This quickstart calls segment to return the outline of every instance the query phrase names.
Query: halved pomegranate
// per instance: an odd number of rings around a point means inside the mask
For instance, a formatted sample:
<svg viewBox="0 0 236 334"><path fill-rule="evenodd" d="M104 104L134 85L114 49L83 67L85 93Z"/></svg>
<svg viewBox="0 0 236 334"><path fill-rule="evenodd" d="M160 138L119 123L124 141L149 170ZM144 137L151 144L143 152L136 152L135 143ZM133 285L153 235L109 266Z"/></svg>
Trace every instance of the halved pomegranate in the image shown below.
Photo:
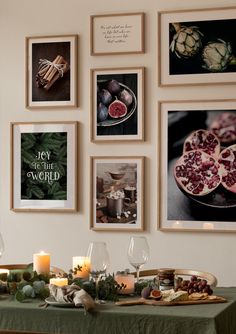
<svg viewBox="0 0 236 334"><path fill-rule="evenodd" d="M218 162L211 156L204 152L200 150L193 150L183 154L178 160L175 165L174 170L174 176L176 181L180 187L188 193L195 196L202 196L206 195L214 190L218 187L221 182L220 166Z"/></svg>
<svg viewBox="0 0 236 334"><path fill-rule="evenodd" d="M236 113L228 112L223 112L217 117L215 119L211 125L210 128L219 139L221 143L229 144L235 142L236 140Z"/></svg>
<svg viewBox="0 0 236 334"><path fill-rule="evenodd" d="M212 132L207 130L199 129L199 130L192 132L186 139L184 143L184 145L183 152L187 152L193 150L201 150L215 158L218 158L220 151L220 142L216 135Z"/></svg>
<svg viewBox="0 0 236 334"><path fill-rule="evenodd" d="M218 161L219 162L222 176L222 185L228 190L232 192L236 193L236 144L235 144L224 149L220 154Z"/></svg>

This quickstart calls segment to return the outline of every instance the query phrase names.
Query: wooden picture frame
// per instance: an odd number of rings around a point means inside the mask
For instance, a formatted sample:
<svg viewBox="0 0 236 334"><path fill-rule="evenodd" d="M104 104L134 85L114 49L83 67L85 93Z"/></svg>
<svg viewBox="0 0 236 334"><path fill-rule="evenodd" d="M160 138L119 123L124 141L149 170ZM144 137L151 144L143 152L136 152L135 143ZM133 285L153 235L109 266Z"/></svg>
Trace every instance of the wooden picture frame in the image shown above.
<svg viewBox="0 0 236 334"><path fill-rule="evenodd" d="M104 156L94 156L90 158L91 180L90 228L97 231L114 231L118 230L127 231L143 231L144 229L143 219L144 211L143 205L144 195L144 157L139 156L135 157L133 156L129 157L119 156L108 157Z"/></svg>
<svg viewBox="0 0 236 334"><path fill-rule="evenodd" d="M112 14L92 15L90 18L90 54L93 56L107 55L130 54L137 54L145 52L144 39L144 24L145 14L140 12L141 13L120 13Z"/></svg>
<svg viewBox="0 0 236 334"><path fill-rule="evenodd" d="M130 68L105 68L91 69L91 126L90 137L92 142L125 141L144 141L144 67L132 67Z"/></svg>
<svg viewBox="0 0 236 334"><path fill-rule="evenodd" d="M37 211L66 212L75 212L77 209L77 122L69 122L36 122L32 123L18 122L11 123L11 210L16 211Z"/></svg>
<svg viewBox="0 0 236 334"><path fill-rule="evenodd" d="M60 36L38 36L26 37L26 108L30 109L43 108L53 108L60 107L69 108L78 106L78 77L77 72L78 64L78 35L64 35Z"/></svg>
<svg viewBox="0 0 236 334"><path fill-rule="evenodd" d="M159 103L160 121L160 144L159 149L161 158L159 178L160 202L159 208L160 214L159 229L165 231L175 231L220 232L236 232L236 221L235 217L236 199L236 194L223 186L222 181L225 174L220 167L225 162L218 163L223 160L219 152L212 150L211 152L212 145L209 146L209 141L204 144L199 134L194 140L195 145L201 145L202 149L211 147L207 152L208 157L206 161L214 162L214 166L218 166L214 174L207 169L208 181L206 177L200 163L197 171L192 169L195 159L191 160L190 167L184 167L184 164L179 160L181 156L185 156L187 164L186 152L194 152L194 157L196 150L199 146L192 146L187 149L186 142L194 143L189 139L189 135L194 131L208 130L208 134L212 133L219 139L221 146L221 151L236 142L236 137L232 136L236 131L236 100L192 100L190 101L162 101ZM177 175L178 169L180 165L187 169L186 175L193 175L199 179L192 189L193 182L191 178L186 176L184 180L185 188L181 180L181 175ZM195 192L201 182L209 188L209 193L201 194L199 191ZM209 181L213 180L214 175L222 177L216 187L211 188ZM208 152L210 152L215 153L209 158ZM187 189L191 191L191 193L187 193Z"/></svg>
<svg viewBox="0 0 236 334"><path fill-rule="evenodd" d="M188 10L162 11L158 13L158 82L159 86L196 85L221 84L230 84L235 83L236 79L236 44L234 36L234 32L236 27L236 7L220 7L218 8L212 8Z"/></svg>

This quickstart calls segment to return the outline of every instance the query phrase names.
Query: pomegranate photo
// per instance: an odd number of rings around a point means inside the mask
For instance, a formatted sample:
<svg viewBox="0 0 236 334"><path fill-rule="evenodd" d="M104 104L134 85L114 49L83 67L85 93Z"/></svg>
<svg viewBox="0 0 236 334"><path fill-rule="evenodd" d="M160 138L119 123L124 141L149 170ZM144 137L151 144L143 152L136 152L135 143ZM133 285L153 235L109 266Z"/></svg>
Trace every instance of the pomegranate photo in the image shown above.
<svg viewBox="0 0 236 334"><path fill-rule="evenodd" d="M217 136L222 144L231 144L236 141L236 114L231 112L224 112L215 118L210 127L211 131Z"/></svg>
<svg viewBox="0 0 236 334"><path fill-rule="evenodd" d="M224 149L221 153L218 160L219 163L222 176L222 185L228 190L234 193L236 193L236 144L235 144Z"/></svg>
<svg viewBox="0 0 236 334"><path fill-rule="evenodd" d="M203 196L208 194L213 191L218 187L221 182L220 166L216 159L208 154L200 150L193 150L183 154L177 161L174 167L174 176L176 181L180 188L181 188L188 193L195 196Z"/></svg>
<svg viewBox="0 0 236 334"><path fill-rule="evenodd" d="M185 139L184 145L183 152L187 152L193 150L197 150L197 149L201 150L217 159L219 155L220 151L220 142L218 138L215 134L210 131L209 131L201 129L194 131Z"/></svg>

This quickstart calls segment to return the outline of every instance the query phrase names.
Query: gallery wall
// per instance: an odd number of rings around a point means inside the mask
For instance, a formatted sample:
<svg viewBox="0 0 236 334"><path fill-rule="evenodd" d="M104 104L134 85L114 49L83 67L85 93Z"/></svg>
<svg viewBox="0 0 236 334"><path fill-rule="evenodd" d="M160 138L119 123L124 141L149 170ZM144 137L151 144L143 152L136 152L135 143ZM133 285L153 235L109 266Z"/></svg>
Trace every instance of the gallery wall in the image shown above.
<svg viewBox="0 0 236 334"><path fill-rule="evenodd" d="M0 57L1 71L0 96L0 230L4 239L5 250L0 261L2 263L25 263L32 262L33 254L41 250L50 252L52 264L67 270L72 267L72 256L85 255L90 240L106 241L110 256L110 273L130 267L126 254L130 236L134 234L146 235L150 248L150 259L144 268L166 267L181 268L192 268L212 272L218 279L220 286L233 286L236 281L236 268L234 264L234 256L236 252L235 233L189 232L168 232L158 230L159 211L158 206L158 173L159 161L158 100L177 100L232 99L236 96L234 84L223 85L158 87L157 80L158 69L157 50L157 12L164 10L204 8L212 7L212 0L203 0L187 2L175 0L167 1L161 0L131 1L123 3L105 0L95 1L90 0L86 1L70 0L60 3L54 0L37 2L30 0L0 0L0 34L1 48ZM78 140L79 152L78 175L78 213L14 212L10 210L10 183L11 177L10 154L10 122L36 122L39 121L78 121ZM145 67L145 141L137 143L133 142L95 143L90 142L90 105L91 101L90 82L90 70L96 68L135 67ZM91 156L106 156L111 157L116 155L129 157L133 155L146 157L145 166L144 220L145 230L141 232L107 231L94 231L90 229L90 191L91 178L89 164ZM54 109L31 110L25 109L25 36L66 35L79 34L78 65L79 86L78 91L79 107ZM123 13L129 12L145 12L145 53L134 55L122 55L90 56L90 15L100 14ZM235 4L233 0L214 0L214 7L231 6Z"/></svg>

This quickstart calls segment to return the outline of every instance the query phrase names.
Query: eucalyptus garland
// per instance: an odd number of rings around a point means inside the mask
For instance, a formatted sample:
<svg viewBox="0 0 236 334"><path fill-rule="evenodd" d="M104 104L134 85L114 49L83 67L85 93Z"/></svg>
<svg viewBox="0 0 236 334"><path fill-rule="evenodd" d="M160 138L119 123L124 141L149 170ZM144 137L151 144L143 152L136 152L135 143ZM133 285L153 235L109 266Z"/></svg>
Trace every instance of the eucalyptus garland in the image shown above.
<svg viewBox="0 0 236 334"><path fill-rule="evenodd" d="M46 298L50 295L48 285L50 278L55 277L55 274L46 275L38 274L29 267L29 269L25 271L12 271L8 274L0 274L0 293L8 293L14 295L16 299L21 302L27 299L36 298L44 300ZM98 284L99 286L99 298L108 301L116 301L119 299L121 290L125 288L125 284L118 284L113 275L109 274L101 277ZM80 278L74 277L74 274L81 270L80 266L77 267L67 273L62 274L59 276L68 278L68 284L77 284L80 288L85 290L92 298L95 298L96 292L95 282L91 279L87 280ZM144 280L139 283L135 283L135 290L134 294L140 295L143 288L149 285L150 281Z"/></svg>

